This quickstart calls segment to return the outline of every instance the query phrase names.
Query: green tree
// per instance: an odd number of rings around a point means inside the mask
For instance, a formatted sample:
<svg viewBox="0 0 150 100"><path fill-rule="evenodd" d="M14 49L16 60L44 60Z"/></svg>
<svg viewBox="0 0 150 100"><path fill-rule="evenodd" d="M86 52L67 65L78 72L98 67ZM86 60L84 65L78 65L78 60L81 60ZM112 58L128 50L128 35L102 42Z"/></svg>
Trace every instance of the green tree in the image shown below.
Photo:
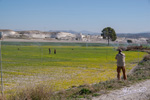
<svg viewBox="0 0 150 100"><path fill-rule="evenodd" d="M117 38L116 33L114 29L110 27L107 27L103 29L102 32L101 37L102 35L103 39L107 39L108 41L108 46L109 44L110 39L111 41L115 41Z"/></svg>

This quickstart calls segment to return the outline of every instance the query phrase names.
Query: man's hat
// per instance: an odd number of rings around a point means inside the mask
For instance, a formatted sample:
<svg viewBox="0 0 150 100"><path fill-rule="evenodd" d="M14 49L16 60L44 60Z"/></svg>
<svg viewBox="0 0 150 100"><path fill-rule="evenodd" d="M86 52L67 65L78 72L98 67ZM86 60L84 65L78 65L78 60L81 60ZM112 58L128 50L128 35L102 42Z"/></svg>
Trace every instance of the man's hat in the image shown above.
<svg viewBox="0 0 150 100"><path fill-rule="evenodd" d="M122 49L118 49L119 52L122 52Z"/></svg>

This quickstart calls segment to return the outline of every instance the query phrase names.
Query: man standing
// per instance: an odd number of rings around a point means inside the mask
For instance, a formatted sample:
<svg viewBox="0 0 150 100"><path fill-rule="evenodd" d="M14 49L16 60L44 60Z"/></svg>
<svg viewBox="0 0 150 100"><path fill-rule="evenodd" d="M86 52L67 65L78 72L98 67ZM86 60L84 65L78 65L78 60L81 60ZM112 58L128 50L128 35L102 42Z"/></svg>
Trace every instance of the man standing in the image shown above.
<svg viewBox="0 0 150 100"><path fill-rule="evenodd" d="M123 75L124 80L126 80L127 79L125 65L125 54L123 54L121 49L117 50L119 51L115 58L117 61L117 77L119 81L120 79L120 75L122 69Z"/></svg>

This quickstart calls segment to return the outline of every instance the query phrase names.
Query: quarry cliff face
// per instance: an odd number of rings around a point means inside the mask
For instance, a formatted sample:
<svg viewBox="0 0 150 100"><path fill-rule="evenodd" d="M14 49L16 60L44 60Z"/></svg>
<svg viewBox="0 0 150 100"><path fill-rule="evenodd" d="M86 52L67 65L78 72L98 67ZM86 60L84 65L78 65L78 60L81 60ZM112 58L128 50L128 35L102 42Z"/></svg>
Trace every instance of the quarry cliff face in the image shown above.
<svg viewBox="0 0 150 100"><path fill-rule="evenodd" d="M27 38L32 39L50 39L63 40L78 41L80 41L87 40L85 35L82 35L82 33L78 34L74 34L66 32L44 32L36 30L25 31L21 31L5 30L0 30L0 32L4 33L2 34L4 38L18 38L29 39Z"/></svg>
<svg viewBox="0 0 150 100"><path fill-rule="evenodd" d="M18 32L16 32L12 30L0 30L0 32L4 33L3 34L3 37L12 36L18 35Z"/></svg>
<svg viewBox="0 0 150 100"><path fill-rule="evenodd" d="M59 39L69 37L71 38L75 38L77 36L75 34L64 32L56 32L58 33L51 34L51 38L55 38Z"/></svg>
<svg viewBox="0 0 150 100"><path fill-rule="evenodd" d="M35 30L31 30L33 31L19 31L19 33L23 38L23 36L27 38L42 38L40 39L44 38L49 37L51 36L51 32L46 32L48 33Z"/></svg>

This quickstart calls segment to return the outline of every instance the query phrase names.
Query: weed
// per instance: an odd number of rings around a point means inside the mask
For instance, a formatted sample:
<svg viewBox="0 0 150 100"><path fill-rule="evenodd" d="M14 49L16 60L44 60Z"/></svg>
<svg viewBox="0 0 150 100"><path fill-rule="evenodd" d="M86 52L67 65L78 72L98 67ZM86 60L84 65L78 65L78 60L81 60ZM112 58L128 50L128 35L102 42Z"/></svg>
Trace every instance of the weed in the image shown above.
<svg viewBox="0 0 150 100"><path fill-rule="evenodd" d="M89 94L92 93L89 89L84 88L79 91L79 95Z"/></svg>
<svg viewBox="0 0 150 100"><path fill-rule="evenodd" d="M92 94L93 97L100 96L100 94L96 93Z"/></svg>

